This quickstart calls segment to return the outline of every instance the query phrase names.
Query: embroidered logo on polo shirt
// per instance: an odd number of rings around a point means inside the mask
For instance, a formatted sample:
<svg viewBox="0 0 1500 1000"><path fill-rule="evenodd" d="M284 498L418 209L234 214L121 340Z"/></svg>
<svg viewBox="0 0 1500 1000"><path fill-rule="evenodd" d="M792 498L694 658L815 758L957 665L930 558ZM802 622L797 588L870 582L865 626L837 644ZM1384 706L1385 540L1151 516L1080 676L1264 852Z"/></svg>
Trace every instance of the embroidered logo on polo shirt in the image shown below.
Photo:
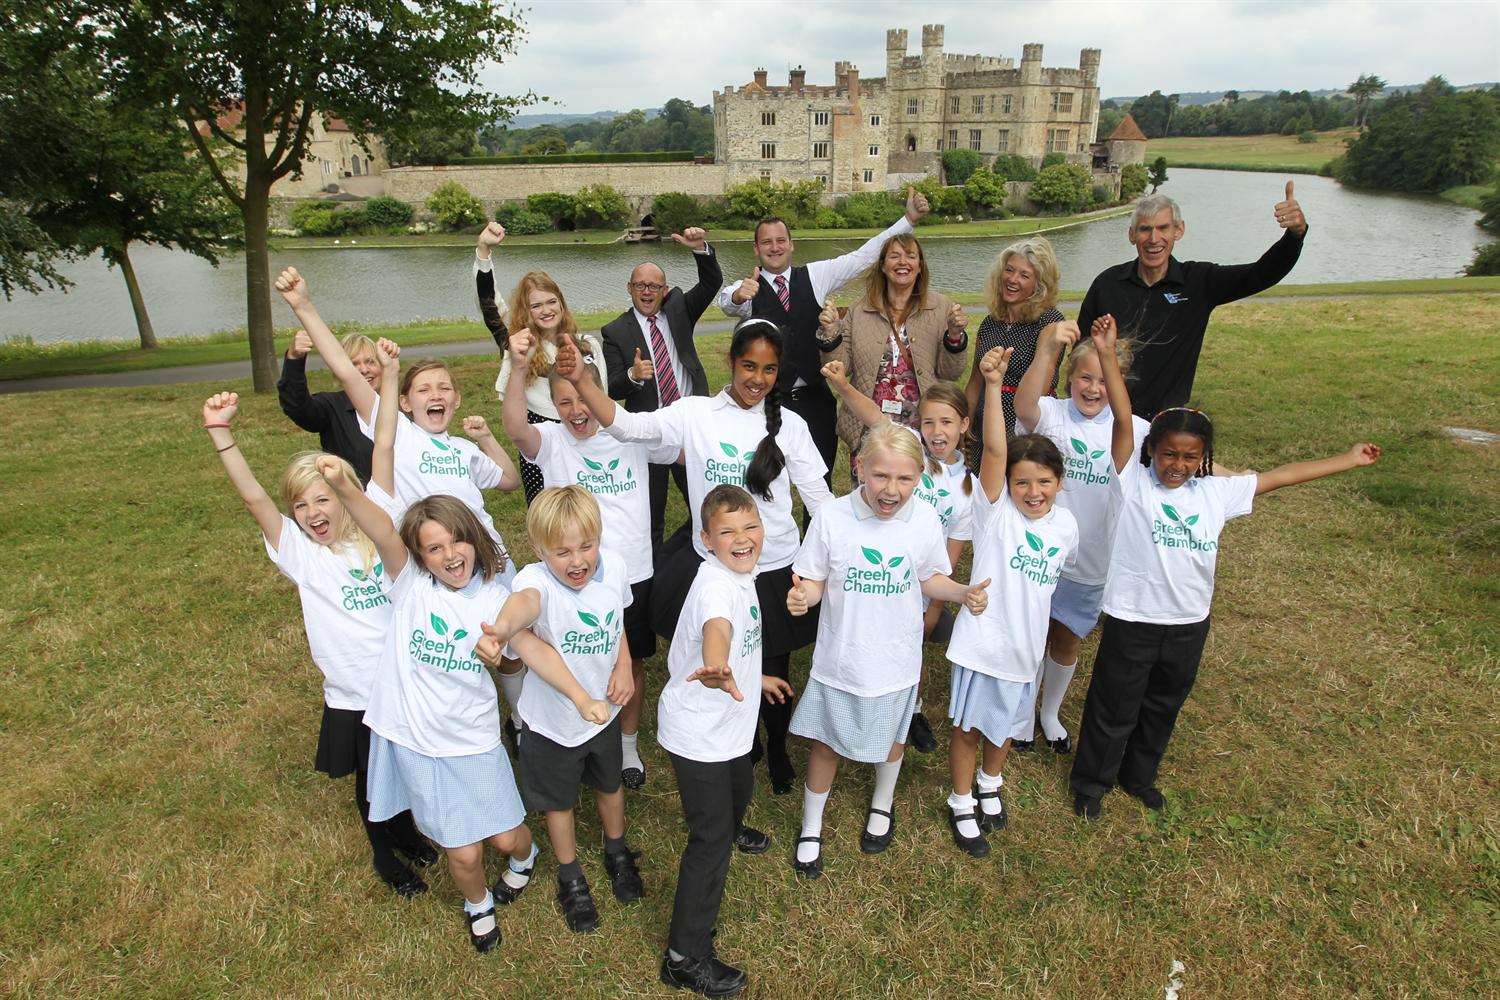
<svg viewBox="0 0 1500 1000"><path fill-rule="evenodd" d="M615 621L617 613L612 609L602 617L587 611L579 610L576 615L587 629L569 629L563 636L563 641L559 648L559 653L581 655L600 655L609 653L619 636L621 623Z"/></svg>
<svg viewBox="0 0 1500 1000"><path fill-rule="evenodd" d="M1043 538L1029 531L1024 531L1025 543L1016 547L1016 551L1009 561L1008 566L1026 578L1041 586L1045 586L1056 583L1060 576L1061 564L1054 568L1050 566L1051 560L1061 551L1059 546L1048 546Z"/></svg>
<svg viewBox="0 0 1500 1000"><path fill-rule="evenodd" d="M754 458L754 449L742 452L731 442L720 441L719 447L728 460L722 461L711 456L706 460L704 476L707 482L722 484L743 485L747 466Z"/></svg>
<svg viewBox="0 0 1500 1000"><path fill-rule="evenodd" d="M471 655L461 656L455 644L469 634L462 628L452 630L451 637L449 624L439 615L433 613L428 616L433 635L429 634L420 627L413 629L409 639L408 650L410 656L417 662L449 672L455 671L483 673L483 665Z"/></svg>
<svg viewBox="0 0 1500 1000"><path fill-rule="evenodd" d="M342 586L343 601L342 605L347 611L368 610L390 603L389 599L382 591L381 579L383 575L383 564L377 560L369 573L357 568L349 568L349 574L358 584Z"/></svg>
<svg viewBox="0 0 1500 1000"><path fill-rule="evenodd" d="M1163 297L1168 303L1174 305L1179 303L1188 301L1188 296L1180 293L1170 292L1164 292Z"/></svg>
<svg viewBox="0 0 1500 1000"><path fill-rule="evenodd" d="M1200 515L1193 514L1183 518L1172 505L1163 503L1159 506L1167 520L1163 521L1161 517L1153 517L1152 537L1153 543L1166 548L1185 548L1191 551L1213 552L1217 549L1217 541L1210 539L1198 539L1193 537L1192 528L1199 520Z"/></svg>
<svg viewBox="0 0 1500 1000"><path fill-rule="evenodd" d="M617 458L606 463L596 462L585 457L579 456L589 471L580 471L576 476L576 483L595 495L618 495L636 490L639 486L633 478L633 469L628 467L616 477L621 460Z"/></svg>
<svg viewBox="0 0 1500 1000"><path fill-rule="evenodd" d="M912 588L912 574L910 565L905 556L898 554L887 559L878 549L861 546L859 551L872 568L866 568L857 564L848 565L842 588L844 592L878 596L888 596L904 594ZM904 563L904 571L897 575Z"/></svg>

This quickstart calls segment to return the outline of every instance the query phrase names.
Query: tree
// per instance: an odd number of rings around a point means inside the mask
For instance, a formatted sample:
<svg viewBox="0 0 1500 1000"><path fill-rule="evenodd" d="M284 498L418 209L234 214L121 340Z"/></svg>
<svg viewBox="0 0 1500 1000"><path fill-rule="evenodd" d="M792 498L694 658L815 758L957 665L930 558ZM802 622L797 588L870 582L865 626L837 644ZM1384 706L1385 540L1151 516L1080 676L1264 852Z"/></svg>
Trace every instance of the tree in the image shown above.
<svg viewBox="0 0 1500 1000"><path fill-rule="evenodd" d="M990 170L981 167L970 174L964 186L964 194L970 208L970 214L977 217L995 216L1003 213L1007 192L1005 180Z"/></svg>
<svg viewBox="0 0 1500 1000"><path fill-rule="evenodd" d="M1479 207L1482 213L1481 218L1476 221L1476 225L1490 232L1500 233L1500 182L1497 182L1496 186L1488 193L1480 198Z"/></svg>
<svg viewBox="0 0 1500 1000"><path fill-rule="evenodd" d="M1142 164L1130 163L1121 168L1121 197L1128 200L1137 197L1144 191L1148 181L1148 175L1146 167Z"/></svg>
<svg viewBox="0 0 1500 1000"><path fill-rule="evenodd" d="M413 110L404 116L402 121L383 135L388 159L393 166L422 165L444 165L459 157L474 155L479 148L473 123L467 112L454 100L444 99L438 103Z"/></svg>
<svg viewBox="0 0 1500 1000"><path fill-rule="evenodd" d="M66 287L72 283L55 270L54 262L61 252L45 233L27 219L16 202L0 199L0 292L9 300L17 290L35 293L44 288Z"/></svg>
<svg viewBox="0 0 1500 1000"><path fill-rule="evenodd" d="M1152 163L1149 169L1149 180L1153 194L1167 180L1167 162L1165 156L1158 156Z"/></svg>
<svg viewBox="0 0 1500 1000"><path fill-rule="evenodd" d="M1236 103L1240 100L1240 95L1238 91L1232 89L1224 92L1223 99L1226 103L1232 105Z"/></svg>
<svg viewBox="0 0 1500 1000"><path fill-rule="evenodd" d="M1386 83L1383 79L1373 74L1362 74L1348 88L1348 93L1354 100L1356 112L1355 125L1361 129L1365 126L1368 107L1371 98L1379 94L1384 90Z"/></svg>
<svg viewBox="0 0 1500 1000"><path fill-rule="evenodd" d="M942 155L943 174L948 185L963 185L972 173L982 165L983 157L975 150L963 148L946 150Z"/></svg>
<svg viewBox="0 0 1500 1000"><path fill-rule="evenodd" d="M1090 202L1092 177L1087 169L1078 164L1056 164L1042 169L1031 185L1028 195L1030 200L1047 209L1058 211L1080 210Z"/></svg>
<svg viewBox="0 0 1500 1000"><path fill-rule="evenodd" d="M1164 135L1171 135L1172 122L1181 99L1179 94L1174 93L1167 97L1167 114Z"/></svg>
<svg viewBox="0 0 1500 1000"><path fill-rule="evenodd" d="M490 96L479 87L478 70L483 63L513 51L523 29L511 10L483 0L433 0L419 5L390 0L290 3L256 0L227 4L192 0L111 0L90 5L109 47L112 89L133 95L141 104L169 106L220 186L241 213L245 237L247 322L255 389L267 393L275 384L277 368L273 339L268 246L269 198L274 183L301 171L315 114L341 117L362 141L374 133L399 141L418 109L441 107L470 118L470 133L520 104L520 99ZM220 165L211 144L217 138L244 157L243 180Z"/></svg>
<svg viewBox="0 0 1500 1000"><path fill-rule="evenodd" d="M1484 91L1457 92L1438 76L1415 92L1391 96L1371 115L1364 131L1350 143L1334 174L1342 183L1380 189L1436 193L1451 186L1484 183L1493 175L1495 159L1500 158L1500 95Z"/></svg>

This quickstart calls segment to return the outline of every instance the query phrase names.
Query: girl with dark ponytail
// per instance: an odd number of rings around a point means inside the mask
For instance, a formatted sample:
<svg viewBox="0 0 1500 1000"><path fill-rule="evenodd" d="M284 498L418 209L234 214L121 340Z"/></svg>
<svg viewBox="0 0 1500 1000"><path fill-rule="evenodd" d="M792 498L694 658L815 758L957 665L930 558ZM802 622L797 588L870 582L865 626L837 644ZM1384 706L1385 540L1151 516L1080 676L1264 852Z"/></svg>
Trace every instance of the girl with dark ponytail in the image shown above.
<svg viewBox="0 0 1500 1000"><path fill-rule="evenodd" d="M756 586L760 604L764 674L786 679L790 652L812 642L817 630L816 615L793 617L786 609L786 596L791 587L791 564L801 540L792 512L791 486L795 485L810 515L832 496L824 477L828 471L802 417L782 407L775 388L782 357L783 333L773 321L752 317L736 324L729 350L730 383L714 396L687 396L657 411L632 413L617 406L597 384L582 376L581 360L570 345L560 349L556 370L571 381L605 433L622 440L681 450L687 472L688 504L694 519L691 532L668 540L658 558L651 599L653 630L670 641L691 583L707 553L700 536L705 527L699 514L703 499L714 486L725 483L743 487L755 498L765 537L757 565ZM773 790L780 794L792 789L796 776L786 749L786 736L793 706L790 698L784 704L762 703L760 716L769 737L766 753ZM750 836L740 847L762 848L769 842L749 843Z"/></svg>

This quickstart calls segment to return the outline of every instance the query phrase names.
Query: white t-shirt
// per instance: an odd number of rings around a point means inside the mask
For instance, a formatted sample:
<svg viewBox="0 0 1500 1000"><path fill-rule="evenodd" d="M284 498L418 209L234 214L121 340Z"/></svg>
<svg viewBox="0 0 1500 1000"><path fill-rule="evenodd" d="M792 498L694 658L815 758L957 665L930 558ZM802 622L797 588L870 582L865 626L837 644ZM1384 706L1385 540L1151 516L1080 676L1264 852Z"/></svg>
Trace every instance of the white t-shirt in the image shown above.
<svg viewBox="0 0 1500 1000"><path fill-rule="evenodd" d="M650 462L669 464L675 460L679 451L619 440L601 432L580 441L561 423L534 424L541 440L533 462L542 469L545 488L579 484L594 495L600 506L603 525L603 545L622 554L630 583L635 584L652 576L648 466Z"/></svg>
<svg viewBox="0 0 1500 1000"><path fill-rule="evenodd" d="M859 490L823 505L812 519L806 537L794 561L793 572L806 579L826 582L810 676L826 685L862 697L875 697L912 687L920 680L923 634L923 602L920 584L934 575L951 572L941 523L932 508L912 497L889 519L881 519L870 509Z"/></svg>
<svg viewBox="0 0 1500 1000"><path fill-rule="evenodd" d="M762 625L753 574L736 574L710 554L700 566L685 601L668 653L669 678L663 688L658 703L657 741L666 751L696 761L710 763L734 759L750 752L761 704ZM703 666L703 631L705 623L718 617L730 621L732 629L728 662L744 701L736 701L727 692L684 679Z"/></svg>
<svg viewBox="0 0 1500 1000"><path fill-rule="evenodd" d="M1103 612L1122 620L1159 624L1186 624L1200 622L1210 614L1219 537L1226 521L1250 513L1258 480L1257 475L1195 477L1173 490L1161 485L1152 468L1132 460L1110 486L1117 506L1116 526L1102 605Z"/></svg>
<svg viewBox="0 0 1500 1000"><path fill-rule="evenodd" d="M578 682L593 699L605 700L610 676L618 662L625 606L630 603L630 592L623 561L612 553L601 558L594 577L579 591L559 580L543 561L529 564L516 574L511 591L534 590L540 597L540 614L530 630L557 650ZM516 713L532 730L563 746L575 747L598 735L606 726L592 724L583 718L570 700L534 674L526 676ZM611 705L610 721L620 709Z"/></svg>
<svg viewBox="0 0 1500 1000"><path fill-rule="evenodd" d="M745 471L766 431L763 402L745 410L730 398L727 389L712 397L689 396L657 411L633 413L617 407L615 421L605 432L620 440L658 443L667 451L682 450L687 470L688 504L693 516L693 544L700 557L708 557L700 537L702 500L713 487L724 482L743 487ZM791 563L799 542L798 528L792 514L791 485L795 484L809 513L833 496L823 478L828 471L801 416L783 407L781 428L776 438L787 463L771 485L772 500L755 497L766 535L757 568L764 570L779 569Z"/></svg>
<svg viewBox="0 0 1500 1000"><path fill-rule="evenodd" d="M934 474L924 469L913 495L931 507L937 514L946 538L965 541L973 539L971 503L979 488L978 483L965 466L961 454L956 454L952 463L939 463L939 471ZM969 480L970 491L965 494L964 485Z"/></svg>
<svg viewBox="0 0 1500 1000"><path fill-rule="evenodd" d="M472 442L446 433L431 435L417 427L403 412L397 416L394 449L395 498L402 512L418 501L433 495L449 495L461 500L471 508L504 551L503 540L485 506L481 490L494 488L500 484L503 471ZM377 396L369 422L359 418L359 429L372 440L380 402Z"/></svg>
<svg viewBox="0 0 1500 1000"><path fill-rule="evenodd" d="M1020 512L1005 489L993 504L980 488L973 498L974 540L972 583L990 579L987 609L978 617L964 610L957 615L947 654L953 663L996 678L1025 683L1037 678L1049 625L1051 598L1063 569L1075 557L1079 532L1073 514L1056 503L1045 516L1032 520Z"/></svg>
<svg viewBox="0 0 1500 1000"><path fill-rule="evenodd" d="M279 544L275 547L265 538L266 552L282 573L297 585L311 657L324 676L324 701L329 708L364 711L369 701L371 684L393 615L383 565L377 560L367 572L357 552L351 548L340 553L310 540L293 519L283 516Z"/></svg>
<svg viewBox="0 0 1500 1000"><path fill-rule="evenodd" d="M484 665L472 653L482 635L481 624L493 621L510 592L497 577L486 582L476 574L462 591L456 591L435 579L411 558L388 591L395 610L365 715L366 726L393 743L435 758L486 753L499 745L501 739L498 700L495 685Z"/></svg>
<svg viewBox="0 0 1500 1000"><path fill-rule="evenodd" d="M1103 585L1108 571L1112 519L1110 515L1110 484L1113 479L1112 443L1113 417L1108 407L1092 418L1085 417L1071 400L1045 396L1038 400L1040 414L1034 432L1052 440L1062 453L1066 471L1057 503L1073 513L1079 525L1080 537L1077 564L1063 574L1068 580L1089 586ZM1134 440L1133 455L1137 455L1150 428L1150 423L1139 417L1132 417Z"/></svg>

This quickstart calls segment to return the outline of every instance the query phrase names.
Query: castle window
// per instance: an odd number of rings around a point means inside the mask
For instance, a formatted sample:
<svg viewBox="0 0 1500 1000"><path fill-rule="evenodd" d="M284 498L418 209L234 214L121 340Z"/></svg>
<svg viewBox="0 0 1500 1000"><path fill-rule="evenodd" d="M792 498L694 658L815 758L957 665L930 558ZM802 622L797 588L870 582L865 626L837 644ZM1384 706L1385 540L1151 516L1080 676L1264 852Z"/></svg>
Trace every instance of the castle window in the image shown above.
<svg viewBox="0 0 1500 1000"><path fill-rule="evenodd" d="M971 103L972 114L982 114L984 110L984 95L973 95Z"/></svg>
<svg viewBox="0 0 1500 1000"><path fill-rule="evenodd" d="M872 157L879 156L880 148L878 145L872 144L868 146L868 155Z"/></svg>
<svg viewBox="0 0 1500 1000"><path fill-rule="evenodd" d="M776 112L761 112L761 122L762 126L776 126Z"/></svg>
<svg viewBox="0 0 1500 1000"><path fill-rule="evenodd" d="M1012 95L1004 95L1002 99L1002 112L1006 114L1012 113Z"/></svg>
<svg viewBox="0 0 1500 1000"><path fill-rule="evenodd" d="M772 176L771 171L767 169L760 170L760 181L769 182Z"/></svg>
<svg viewBox="0 0 1500 1000"><path fill-rule="evenodd" d="M879 127L881 124L881 115L871 115L869 119L869 123L871 127Z"/></svg>
<svg viewBox="0 0 1500 1000"><path fill-rule="evenodd" d="M819 186L826 189L828 186L828 175L820 174L815 176L815 180Z"/></svg>
<svg viewBox="0 0 1500 1000"><path fill-rule="evenodd" d="M828 126L830 123L830 112L826 111L815 111L813 117L813 124L816 126Z"/></svg>
<svg viewBox="0 0 1500 1000"><path fill-rule="evenodd" d="M816 159L825 159L829 158L829 142L825 141L813 142L812 157Z"/></svg>
<svg viewBox="0 0 1500 1000"><path fill-rule="evenodd" d="M998 134L997 152L1009 152L1009 130L1001 129Z"/></svg>
<svg viewBox="0 0 1500 1000"><path fill-rule="evenodd" d="M1053 113L1072 113L1073 95L1071 92L1052 92L1052 98L1051 109Z"/></svg>
<svg viewBox="0 0 1500 1000"><path fill-rule="evenodd" d="M776 159L776 144L773 142L761 142L761 159Z"/></svg>
<svg viewBox="0 0 1500 1000"><path fill-rule="evenodd" d="M874 171L870 169L865 169L863 172L863 180L865 183L869 183L873 182Z"/></svg>
<svg viewBox="0 0 1500 1000"><path fill-rule="evenodd" d="M949 99L949 112L952 116L958 114L960 110L960 104L961 98L958 96L954 96Z"/></svg>
<svg viewBox="0 0 1500 1000"><path fill-rule="evenodd" d="M1069 129L1047 129L1047 152L1068 152L1071 146Z"/></svg>
<svg viewBox="0 0 1500 1000"><path fill-rule="evenodd" d="M907 98L906 113L909 116L914 116L919 113L918 100L917 98Z"/></svg>
<svg viewBox="0 0 1500 1000"><path fill-rule="evenodd" d="M948 149L955 149L959 148L958 130L953 129L948 131Z"/></svg>
<svg viewBox="0 0 1500 1000"><path fill-rule="evenodd" d="M977 151L981 149L982 139L982 130L978 129L969 129L969 149Z"/></svg>

